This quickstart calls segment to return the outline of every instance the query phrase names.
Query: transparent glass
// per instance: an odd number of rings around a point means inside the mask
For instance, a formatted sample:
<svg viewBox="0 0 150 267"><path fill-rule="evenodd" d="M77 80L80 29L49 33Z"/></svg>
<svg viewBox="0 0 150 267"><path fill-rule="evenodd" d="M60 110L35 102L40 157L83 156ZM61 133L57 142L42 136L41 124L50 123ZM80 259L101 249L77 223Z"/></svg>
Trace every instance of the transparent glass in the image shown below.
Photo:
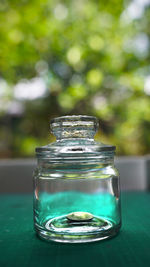
<svg viewBox="0 0 150 267"><path fill-rule="evenodd" d="M120 199L119 178L118 172L114 165L114 153L115 147L102 144L94 141L94 135L97 129L98 123L95 117L83 116L67 116L54 119L51 123L51 128L57 139L55 143L36 149L38 160L38 166L35 171L34 176L34 223L36 232L41 238L54 241L75 243L90 242L105 239L113 236L118 232L121 225Z"/></svg>

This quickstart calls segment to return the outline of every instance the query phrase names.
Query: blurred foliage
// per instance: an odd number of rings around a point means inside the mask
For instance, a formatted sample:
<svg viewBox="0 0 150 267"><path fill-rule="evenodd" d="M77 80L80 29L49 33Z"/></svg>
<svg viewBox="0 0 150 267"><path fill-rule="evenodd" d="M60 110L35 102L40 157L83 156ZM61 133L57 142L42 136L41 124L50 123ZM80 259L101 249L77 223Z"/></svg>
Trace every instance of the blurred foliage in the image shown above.
<svg viewBox="0 0 150 267"><path fill-rule="evenodd" d="M53 0L1 0L0 5L0 105L0 137L1 157L33 156L35 146L44 145L54 138L49 135L49 119L53 117L70 114L82 114L98 116L100 123L100 131L96 138L106 143L115 143L119 155L137 155L149 153L150 143L150 62L150 50L149 46L150 36L150 8L148 0L137 0L131 1L113 0L109 1L99 0L67 0L63 1ZM42 85L36 87L35 82Z"/></svg>

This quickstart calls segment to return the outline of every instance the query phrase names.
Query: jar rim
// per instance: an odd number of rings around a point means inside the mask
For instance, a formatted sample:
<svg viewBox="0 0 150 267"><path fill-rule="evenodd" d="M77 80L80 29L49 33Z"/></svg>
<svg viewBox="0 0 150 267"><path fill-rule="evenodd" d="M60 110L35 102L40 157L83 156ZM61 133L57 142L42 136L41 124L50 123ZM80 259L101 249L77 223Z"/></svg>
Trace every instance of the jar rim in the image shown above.
<svg viewBox="0 0 150 267"><path fill-rule="evenodd" d="M57 117L52 119L51 118L50 125L51 129L55 128L56 127L66 127L83 126L92 127L96 130L99 126L99 123L97 118L93 116L81 115L68 115L66 116Z"/></svg>
<svg viewBox="0 0 150 267"><path fill-rule="evenodd" d="M56 137L57 141L58 139L71 138L83 138L94 139L94 136L97 130L99 125L98 120L97 118L93 116L79 115L72 115L70 116L64 116L55 118L50 121L50 127L52 132Z"/></svg>
<svg viewBox="0 0 150 267"><path fill-rule="evenodd" d="M81 115L68 115L66 116L62 116L51 119L50 123L51 121L51 123L55 122L70 121L79 121L77 120L86 121L90 121L97 122L98 124L98 120L95 116Z"/></svg>

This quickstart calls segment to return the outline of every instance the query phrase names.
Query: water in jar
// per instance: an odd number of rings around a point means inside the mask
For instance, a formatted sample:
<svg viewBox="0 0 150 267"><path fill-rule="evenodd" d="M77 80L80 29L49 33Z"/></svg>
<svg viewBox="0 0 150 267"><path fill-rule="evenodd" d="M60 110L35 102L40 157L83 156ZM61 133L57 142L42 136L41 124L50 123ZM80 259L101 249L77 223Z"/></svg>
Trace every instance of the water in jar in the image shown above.
<svg viewBox="0 0 150 267"><path fill-rule="evenodd" d="M118 182L118 176L112 175L102 175L98 179L98 171L95 175L88 172L88 175L76 173L70 173L64 177L61 173L57 172L50 175L42 174L35 177L34 210L35 226L40 232L42 237L50 237L50 240L54 239L55 241L68 242L71 240L71 242L86 242L91 240L92 235L94 235L95 240L103 239L103 232L106 239L108 231L108 236L115 234L120 226L120 206Z"/></svg>

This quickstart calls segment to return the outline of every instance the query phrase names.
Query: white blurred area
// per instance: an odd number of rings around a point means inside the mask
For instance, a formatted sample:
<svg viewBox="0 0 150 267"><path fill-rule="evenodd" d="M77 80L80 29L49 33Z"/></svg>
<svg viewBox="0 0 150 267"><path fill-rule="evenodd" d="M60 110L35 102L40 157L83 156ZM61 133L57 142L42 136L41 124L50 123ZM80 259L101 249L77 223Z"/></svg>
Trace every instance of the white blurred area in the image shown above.
<svg viewBox="0 0 150 267"><path fill-rule="evenodd" d="M13 85L8 83L5 79L0 79L0 112L4 112L5 114L16 115L14 116L19 115L18 116L24 113L24 102L27 101L31 101L42 98L46 97L49 92L47 81L47 77L48 67L47 62L43 61L38 61L35 67L38 76L31 79L23 79L13 86Z"/></svg>
<svg viewBox="0 0 150 267"><path fill-rule="evenodd" d="M15 85L14 90L14 95L15 99L22 100L33 100L39 98L44 97L47 91L46 85L44 79L40 77L36 77L30 80L22 80L17 84Z"/></svg>
<svg viewBox="0 0 150 267"><path fill-rule="evenodd" d="M125 10L122 15L122 19L128 23L130 23L131 20L141 18L143 14L146 7L150 4L150 0L132 0Z"/></svg>
<svg viewBox="0 0 150 267"><path fill-rule="evenodd" d="M145 80L144 88L144 92L148 95L150 95L150 76L147 76Z"/></svg>
<svg viewBox="0 0 150 267"><path fill-rule="evenodd" d="M31 101L36 100L36 99L45 97L47 94L48 88L47 90L46 82L43 78L39 77L36 77L29 80L25 79L20 81L13 87L7 83L4 79L0 79L0 111L11 115L21 115L24 111L24 101Z"/></svg>

